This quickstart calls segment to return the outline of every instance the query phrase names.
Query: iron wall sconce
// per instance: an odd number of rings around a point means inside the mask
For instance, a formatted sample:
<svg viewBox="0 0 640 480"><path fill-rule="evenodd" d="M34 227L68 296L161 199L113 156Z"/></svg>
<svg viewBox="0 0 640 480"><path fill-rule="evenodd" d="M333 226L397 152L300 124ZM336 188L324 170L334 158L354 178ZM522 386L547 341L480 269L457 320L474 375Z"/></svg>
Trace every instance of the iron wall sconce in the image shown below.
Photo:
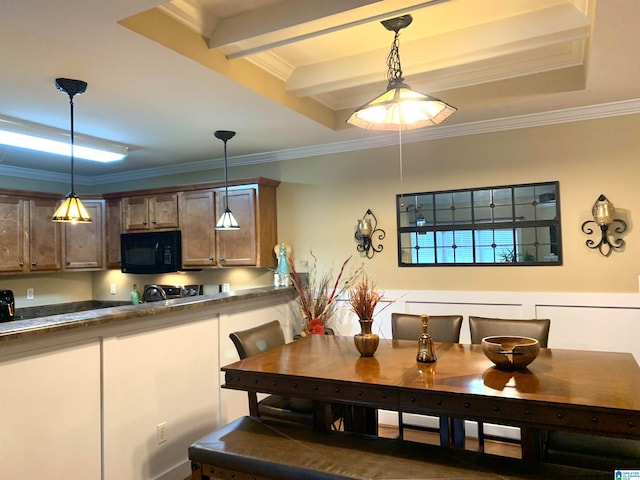
<svg viewBox="0 0 640 480"><path fill-rule="evenodd" d="M383 250L383 246L379 243L377 246L373 244L372 239L376 234L378 242L384 239L386 235L384 230L377 228L377 219L371 210L368 209L362 219L358 219L357 230L355 234L355 238L358 243L357 250L364 253L367 258L371 259L375 253L379 253Z"/></svg>
<svg viewBox="0 0 640 480"><path fill-rule="evenodd" d="M594 229L590 224L598 225L601 233L601 237L598 242L591 238L586 241L586 246L592 249L598 249L603 256L608 257L612 251L621 249L625 245L625 241L618 236L627 230L627 224L623 220L615 218L615 210L613 205L602 193L593 206L592 211L593 220L588 220L583 223L581 227L582 231L587 235L591 235L595 233ZM613 224L617 224L609 233L610 228ZM611 240L608 235L611 235Z"/></svg>

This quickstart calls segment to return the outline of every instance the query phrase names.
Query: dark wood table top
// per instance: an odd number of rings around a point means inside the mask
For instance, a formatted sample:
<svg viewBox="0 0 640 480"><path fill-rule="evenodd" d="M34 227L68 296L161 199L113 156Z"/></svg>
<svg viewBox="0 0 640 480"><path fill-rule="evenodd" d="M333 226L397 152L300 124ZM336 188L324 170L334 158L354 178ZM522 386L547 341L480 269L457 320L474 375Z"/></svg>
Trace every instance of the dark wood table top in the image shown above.
<svg viewBox="0 0 640 480"><path fill-rule="evenodd" d="M224 367L226 388L302 396L323 400L419 413L433 413L520 426L527 425L542 428L555 428L640 438L640 369L632 354L558 349L541 349L539 356L525 370L513 372L498 371L477 345L435 343L437 362L433 364L416 363L417 341L382 340L374 357L360 357L350 337L313 335L300 340Z"/></svg>

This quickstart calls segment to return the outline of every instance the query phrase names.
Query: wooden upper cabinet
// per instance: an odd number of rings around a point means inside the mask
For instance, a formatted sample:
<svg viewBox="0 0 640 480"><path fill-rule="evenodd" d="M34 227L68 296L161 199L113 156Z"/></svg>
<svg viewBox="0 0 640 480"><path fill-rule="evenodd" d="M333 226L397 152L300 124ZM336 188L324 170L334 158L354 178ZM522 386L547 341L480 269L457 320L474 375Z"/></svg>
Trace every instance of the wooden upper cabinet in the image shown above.
<svg viewBox="0 0 640 480"><path fill-rule="evenodd" d="M25 233L25 217L28 223L28 201L8 195L0 195L0 272L21 272L26 271L25 246L26 242Z"/></svg>
<svg viewBox="0 0 640 480"><path fill-rule="evenodd" d="M228 193L228 206L238 222L240 229L229 231L216 231L216 241L219 264L223 266L245 266L272 267L276 264L273 249L277 242L276 186L266 185L246 185L244 186L230 187ZM218 189L217 216L221 214L225 206L225 189Z"/></svg>
<svg viewBox="0 0 640 480"><path fill-rule="evenodd" d="M239 224L240 229L226 231L222 230L216 231L218 259L221 266L257 266L256 223L256 189L229 189L228 196L228 206ZM225 209L225 190L220 190L217 213L221 214Z"/></svg>
<svg viewBox="0 0 640 480"><path fill-rule="evenodd" d="M180 229L182 233L182 267L208 267L215 266L217 262L215 247L215 236L214 229L216 221L215 216L215 190L204 190L200 191L184 192L180 196Z"/></svg>
<svg viewBox="0 0 640 480"><path fill-rule="evenodd" d="M57 271L61 270L61 260L62 256L61 247L61 223L52 221L51 218L58 205L61 200L45 199L32 199L28 202L30 206L29 219L28 241L29 259L29 271L34 272L44 272Z"/></svg>
<svg viewBox="0 0 640 480"><path fill-rule="evenodd" d="M178 229L178 192L149 196L143 196L127 197L123 198L122 203L124 223L123 228L124 231L140 231Z"/></svg>
<svg viewBox="0 0 640 480"><path fill-rule="evenodd" d="M92 220L92 223L64 223L64 270L99 270L105 268L105 232L104 209L104 200L82 200Z"/></svg>
<svg viewBox="0 0 640 480"><path fill-rule="evenodd" d="M275 266L274 247L277 241L276 189L281 182L264 178L255 178L242 181L228 187L228 205L241 226L238 231L215 231L215 225L225 206L225 190L221 181L182 186L109 193L100 198L81 199L92 219L91 223L68 224L50 221L62 197L56 194L7 189L0 190L0 273L14 274L83 270L102 270L106 268L120 268L120 234L128 232L142 232L156 230L182 230L182 264L184 268L210 268L222 266L249 266L266 268Z"/></svg>
<svg viewBox="0 0 640 480"><path fill-rule="evenodd" d="M122 230L122 214L121 199L117 198L111 198L106 201L105 206L106 210L105 215L106 231L106 256L107 268L113 269L117 269L121 268L121 260L120 237Z"/></svg>

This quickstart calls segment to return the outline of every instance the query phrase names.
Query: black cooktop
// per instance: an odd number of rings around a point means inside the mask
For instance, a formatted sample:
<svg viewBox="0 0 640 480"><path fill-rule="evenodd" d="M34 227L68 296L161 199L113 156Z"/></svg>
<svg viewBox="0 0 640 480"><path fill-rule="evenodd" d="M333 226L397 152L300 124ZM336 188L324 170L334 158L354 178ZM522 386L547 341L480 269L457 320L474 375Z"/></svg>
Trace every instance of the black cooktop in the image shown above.
<svg viewBox="0 0 640 480"><path fill-rule="evenodd" d="M142 298L144 302L148 302L161 301L167 299L171 299L202 295L203 293L203 284L195 285L168 285L152 284L150 285L145 285Z"/></svg>

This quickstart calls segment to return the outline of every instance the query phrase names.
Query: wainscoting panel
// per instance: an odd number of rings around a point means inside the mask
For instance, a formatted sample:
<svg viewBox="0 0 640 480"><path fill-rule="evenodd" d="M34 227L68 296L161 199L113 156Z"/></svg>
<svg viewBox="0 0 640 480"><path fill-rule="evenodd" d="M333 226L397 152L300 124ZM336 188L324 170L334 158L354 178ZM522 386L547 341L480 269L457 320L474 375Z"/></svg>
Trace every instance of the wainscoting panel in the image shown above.
<svg viewBox="0 0 640 480"><path fill-rule="evenodd" d="M420 314L459 314L464 316L460 343L470 343L468 319L470 315L490 317L521 318L551 318L549 348L561 348L624 352L631 352L640 364L640 343L635 340L640 337L640 294L590 293L522 292L446 291L385 291L385 302L381 302L376 312L374 327L383 339L391 339L390 317L392 312ZM338 309L330 324L336 328L336 333L342 335L353 335L359 331L357 320L344 302L338 302Z"/></svg>
<svg viewBox="0 0 640 480"><path fill-rule="evenodd" d="M596 350L618 352L630 352L634 354L636 361L640 362L640 347L638 341L640 330L640 308L599 307L595 306L584 307L580 306L553 306L541 305L537 307L538 318L552 318L549 341L550 348Z"/></svg>

